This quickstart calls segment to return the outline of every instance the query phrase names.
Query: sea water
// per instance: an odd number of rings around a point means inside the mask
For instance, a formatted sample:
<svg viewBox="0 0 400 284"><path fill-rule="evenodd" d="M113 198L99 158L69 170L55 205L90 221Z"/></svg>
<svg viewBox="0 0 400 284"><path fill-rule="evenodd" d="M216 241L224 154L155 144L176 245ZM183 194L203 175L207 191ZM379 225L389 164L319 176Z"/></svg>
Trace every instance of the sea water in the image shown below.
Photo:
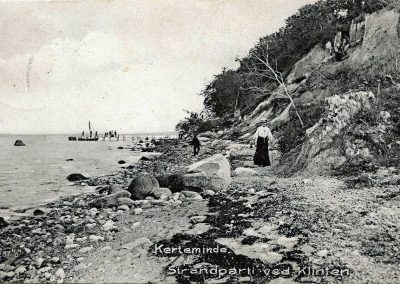
<svg viewBox="0 0 400 284"><path fill-rule="evenodd" d="M88 177L105 175L117 172L122 167L118 163L119 159L127 162L124 166L137 162L142 154L126 149L118 149L118 147L128 147L133 145L132 140L120 141L100 141L94 142L68 141L68 135L0 135L0 216L6 218L25 208L32 208L50 202L62 196L77 195L94 189L88 186L73 186L66 178L69 174L80 173ZM27 145L20 147L12 146L16 140L21 140ZM67 159L74 159L68 162Z"/></svg>

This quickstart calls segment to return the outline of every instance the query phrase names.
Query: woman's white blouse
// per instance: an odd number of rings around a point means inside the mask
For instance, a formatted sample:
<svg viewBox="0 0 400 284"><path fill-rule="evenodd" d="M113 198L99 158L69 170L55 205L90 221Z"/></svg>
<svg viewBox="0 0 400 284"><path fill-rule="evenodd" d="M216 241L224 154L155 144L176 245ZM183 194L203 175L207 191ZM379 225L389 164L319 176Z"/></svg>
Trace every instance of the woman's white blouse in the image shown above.
<svg viewBox="0 0 400 284"><path fill-rule="evenodd" d="M273 140L272 132L271 131L268 127L264 126L259 126L254 136L255 142L257 143L258 136L263 138L268 137L269 140Z"/></svg>

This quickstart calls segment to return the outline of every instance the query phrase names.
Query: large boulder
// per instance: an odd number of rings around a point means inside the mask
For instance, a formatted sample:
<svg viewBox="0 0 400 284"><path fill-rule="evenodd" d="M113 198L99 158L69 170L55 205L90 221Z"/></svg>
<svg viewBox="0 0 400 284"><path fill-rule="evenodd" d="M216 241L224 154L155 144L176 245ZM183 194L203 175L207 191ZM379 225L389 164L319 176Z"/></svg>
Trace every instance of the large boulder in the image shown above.
<svg viewBox="0 0 400 284"><path fill-rule="evenodd" d="M27 146L20 140L16 140L14 144L14 146Z"/></svg>
<svg viewBox="0 0 400 284"><path fill-rule="evenodd" d="M87 180L88 178L79 173L74 173L72 174L71 174L67 177L68 181L74 182L75 181Z"/></svg>
<svg viewBox="0 0 400 284"><path fill-rule="evenodd" d="M178 174L165 175L161 175L156 177L156 178L159 183L160 187L164 187L169 188L172 192L173 193L182 191L185 187L184 179L184 175L182 174L176 173Z"/></svg>
<svg viewBox="0 0 400 284"><path fill-rule="evenodd" d="M231 182L231 169L229 161L221 154L217 154L205 159L204 159L189 166L187 170L187 174L184 175L185 184L185 188L198 188L216 190L224 190L228 187Z"/></svg>
<svg viewBox="0 0 400 284"><path fill-rule="evenodd" d="M135 178L131 183L128 188L128 190L131 194L131 198L135 200L139 200L144 199L148 196L151 196L154 189L159 188L159 184L157 180L152 176L149 174L141 174Z"/></svg>

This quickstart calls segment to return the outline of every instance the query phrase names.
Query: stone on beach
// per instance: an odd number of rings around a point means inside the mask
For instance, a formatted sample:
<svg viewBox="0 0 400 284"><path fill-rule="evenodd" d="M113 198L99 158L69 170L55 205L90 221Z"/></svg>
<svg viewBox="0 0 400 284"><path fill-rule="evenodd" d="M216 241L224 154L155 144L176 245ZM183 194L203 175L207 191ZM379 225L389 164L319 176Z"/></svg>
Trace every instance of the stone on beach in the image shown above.
<svg viewBox="0 0 400 284"><path fill-rule="evenodd" d="M15 273L14 271L4 272L6 271L0 271L0 280L4 279L5 278L10 278L14 277Z"/></svg>
<svg viewBox="0 0 400 284"><path fill-rule="evenodd" d="M91 205L100 208L114 207L116 206L125 205L132 206L132 201L129 197L132 195L127 191L123 190L120 190L113 194L112 194L94 199L91 203ZM130 201L127 200L129 199Z"/></svg>
<svg viewBox="0 0 400 284"><path fill-rule="evenodd" d="M74 243L74 237L70 236L66 236L65 240L66 244L66 245L70 245Z"/></svg>
<svg viewBox="0 0 400 284"><path fill-rule="evenodd" d="M181 194L187 198L194 199L199 199L199 200L203 199L201 195L199 193L191 191L182 191Z"/></svg>
<svg viewBox="0 0 400 284"><path fill-rule="evenodd" d="M104 237L95 235L91 235L90 234L89 239L91 242L95 242L104 241Z"/></svg>
<svg viewBox="0 0 400 284"><path fill-rule="evenodd" d="M324 249L319 251L318 250L317 255L320 257L326 257L328 255L329 251L327 249Z"/></svg>
<svg viewBox="0 0 400 284"><path fill-rule="evenodd" d="M234 170L234 174L237 176L251 176L258 175L258 172L254 170L249 168L239 167Z"/></svg>
<svg viewBox="0 0 400 284"><path fill-rule="evenodd" d="M36 259L36 266L37 268L41 268L45 260L43 259L45 258L40 258L42 257Z"/></svg>
<svg viewBox="0 0 400 284"><path fill-rule="evenodd" d="M81 253L85 253L89 252L93 250L93 247L91 246L87 247L85 247L80 249L79 252Z"/></svg>
<svg viewBox="0 0 400 284"><path fill-rule="evenodd" d="M79 247L79 245L77 244L71 244L67 245L63 248L67 249L71 249Z"/></svg>
<svg viewBox="0 0 400 284"><path fill-rule="evenodd" d="M127 197L121 197L123 198L118 198L117 200L117 204L120 206L131 206L131 207L135 205L135 204L133 200Z"/></svg>
<svg viewBox="0 0 400 284"><path fill-rule="evenodd" d="M69 175L68 174L67 180L71 182L85 180L89 179L83 175L79 173L74 173Z"/></svg>
<svg viewBox="0 0 400 284"><path fill-rule="evenodd" d="M215 195L215 192L212 190L204 190L204 194L206 195L213 196Z"/></svg>
<svg viewBox="0 0 400 284"><path fill-rule="evenodd" d="M184 175L178 173L177 174L165 175L161 175L156 177L159 183L160 187L165 187L170 189L172 193L179 192L185 189Z"/></svg>
<svg viewBox="0 0 400 284"><path fill-rule="evenodd" d="M117 209L125 211L129 211L130 207L129 209L129 206L125 205L121 205L117 207L119 208Z"/></svg>
<svg viewBox="0 0 400 284"><path fill-rule="evenodd" d="M104 229L102 230L109 231L115 228L115 225L113 221L112 220L108 220L107 222L103 224L102 228Z"/></svg>
<svg viewBox="0 0 400 284"><path fill-rule="evenodd" d="M44 215L46 213L42 210L40 209L36 209L33 211L33 215L36 216Z"/></svg>
<svg viewBox="0 0 400 284"><path fill-rule="evenodd" d="M187 170L187 174L184 175L185 181L185 187L199 188L215 190L224 190L228 187L231 182L231 169L229 161L221 154L217 154L210 157L195 163L189 166Z"/></svg>
<svg viewBox="0 0 400 284"><path fill-rule="evenodd" d="M65 273L63 269L61 268L59 268L55 273L54 275L59 278L62 279L66 278L65 277Z"/></svg>
<svg viewBox="0 0 400 284"><path fill-rule="evenodd" d="M135 229L140 226L141 223L140 222L136 222L132 224L131 229Z"/></svg>
<svg viewBox="0 0 400 284"><path fill-rule="evenodd" d="M116 192L124 191L123 187L121 185L117 184L113 184L109 186L109 194L118 193Z"/></svg>
<svg viewBox="0 0 400 284"><path fill-rule="evenodd" d="M25 266L21 265L22 266L19 266L16 268L14 272L18 275L21 274L25 273L27 270Z"/></svg>
<svg viewBox="0 0 400 284"><path fill-rule="evenodd" d="M118 191L114 193L113 194L112 196L118 199L119 198L129 198L131 197L131 193L129 191L123 190L119 190L121 191Z"/></svg>
<svg viewBox="0 0 400 284"><path fill-rule="evenodd" d="M200 223L204 222L207 218L207 216L194 216L190 217L190 220L193 224Z"/></svg>
<svg viewBox="0 0 400 284"><path fill-rule="evenodd" d="M155 188L152 193L152 196L157 199L163 199L163 197L166 198L172 195L172 193L170 189L162 187L158 187L160 188Z"/></svg>
<svg viewBox="0 0 400 284"><path fill-rule="evenodd" d="M16 140L14 144L14 146L27 146L20 140Z"/></svg>
<svg viewBox="0 0 400 284"><path fill-rule="evenodd" d="M137 215L142 214L143 213L143 209L139 208L135 208L134 210L134 214Z"/></svg>
<svg viewBox="0 0 400 284"><path fill-rule="evenodd" d="M149 174L141 174L135 178L131 183L128 188L128 190L131 194L131 198L135 200L145 199L146 197L151 195L154 190L154 189L159 188L159 184L157 180L152 176Z"/></svg>
<svg viewBox="0 0 400 284"><path fill-rule="evenodd" d="M204 223L196 223L192 228L186 231L186 234L191 235L198 235L203 234L212 228L212 226L208 224Z"/></svg>
<svg viewBox="0 0 400 284"><path fill-rule="evenodd" d="M105 208L109 207L116 206L117 202L117 199L112 196L107 196L99 198L98 198L94 200L91 204L93 206L100 208Z"/></svg>
<svg viewBox="0 0 400 284"><path fill-rule="evenodd" d="M8 226L8 224L4 219L3 217L0 217L0 229L4 228Z"/></svg>

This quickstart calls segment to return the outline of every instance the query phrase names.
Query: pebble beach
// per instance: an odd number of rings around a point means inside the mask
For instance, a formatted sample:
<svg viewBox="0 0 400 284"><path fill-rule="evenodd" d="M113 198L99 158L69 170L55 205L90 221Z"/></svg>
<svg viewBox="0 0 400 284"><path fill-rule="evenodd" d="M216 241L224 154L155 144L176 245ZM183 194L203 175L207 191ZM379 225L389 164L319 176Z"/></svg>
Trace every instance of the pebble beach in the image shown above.
<svg viewBox="0 0 400 284"><path fill-rule="evenodd" d="M306 181L302 178L281 178L274 175L269 168L251 167L253 150L246 145L234 144L235 151L231 150L233 142L212 143L202 147L199 157L194 157L186 142L173 141L157 148L161 155L147 155L135 164L122 164L119 173L75 182L77 188L90 184L96 190L73 197L66 197L35 210L32 216L2 225L0 233L2 256L0 267L0 279L7 282L96 283L187 283L194 282L223 283L231 281L239 283L295 283L299 281L319 283L358 283L369 281L376 283L392 283L398 276L396 247L399 241L388 237L395 234L399 224L392 213L398 207L395 202L397 187L389 188L378 198L379 188L373 187L363 191L363 198L354 198L360 194L358 189L347 189L344 181L333 178L317 177ZM176 193L160 189L160 194L133 201L126 193L134 179L144 173L156 177L185 172L188 166L218 153L224 153L232 168L232 181L227 189L219 191L208 188L191 188ZM378 252L374 242L377 233L385 241ZM374 222L375 215L386 221Z"/></svg>

